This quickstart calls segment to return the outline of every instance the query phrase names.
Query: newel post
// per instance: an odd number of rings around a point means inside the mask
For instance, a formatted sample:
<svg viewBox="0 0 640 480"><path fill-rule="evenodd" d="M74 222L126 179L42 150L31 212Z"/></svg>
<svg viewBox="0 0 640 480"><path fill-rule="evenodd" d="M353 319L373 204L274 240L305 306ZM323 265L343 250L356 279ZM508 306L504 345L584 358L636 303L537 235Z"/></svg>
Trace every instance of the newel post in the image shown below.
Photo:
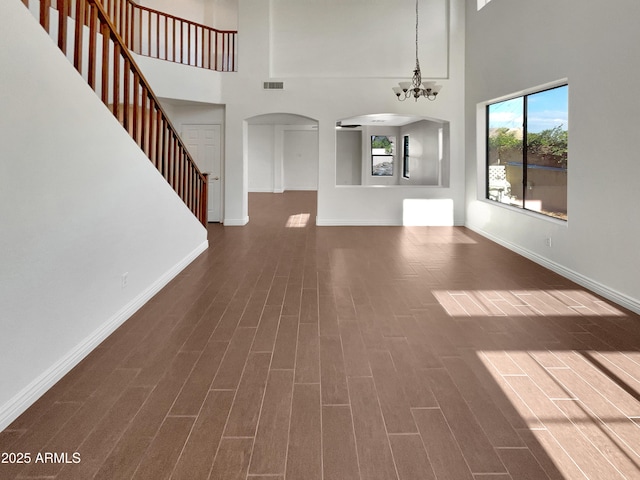
<svg viewBox="0 0 640 480"><path fill-rule="evenodd" d="M206 228L207 224L207 213L208 207L207 209L208 191L208 180L209 174L207 173L202 174L203 180L203 188L201 189L200 210L200 218L202 223Z"/></svg>

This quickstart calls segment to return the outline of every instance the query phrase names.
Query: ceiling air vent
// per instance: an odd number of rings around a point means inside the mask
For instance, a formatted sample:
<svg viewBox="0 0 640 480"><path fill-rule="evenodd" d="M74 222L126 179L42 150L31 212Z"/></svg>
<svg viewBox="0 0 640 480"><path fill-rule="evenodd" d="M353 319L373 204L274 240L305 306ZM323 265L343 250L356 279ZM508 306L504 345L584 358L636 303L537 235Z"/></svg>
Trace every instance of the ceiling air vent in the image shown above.
<svg viewBox="0 0 640 480"><path fill-rule="evenodd" d="M284 83L282 82L264 82L263 85L263 89L273 89L280 90L284 89Z"/></svg>

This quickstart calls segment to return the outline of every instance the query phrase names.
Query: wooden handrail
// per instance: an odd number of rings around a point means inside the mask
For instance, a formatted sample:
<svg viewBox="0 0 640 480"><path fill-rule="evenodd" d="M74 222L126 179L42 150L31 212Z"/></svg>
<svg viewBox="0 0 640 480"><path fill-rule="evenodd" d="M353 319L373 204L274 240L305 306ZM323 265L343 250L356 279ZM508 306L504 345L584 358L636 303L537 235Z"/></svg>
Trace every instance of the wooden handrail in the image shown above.
<svg viewBox="0 0 640 480"><path fill-rule="evenodd" d="M150 57L218 71L236 71L235 55L237 35L236 30L221 30L143 6L138 5L129 0L101 0L104 8L127 47L137 54Z"/></svg>
<svg viewBox="0 0 640 480"><path fill-rule="evenodd" d="M207 176L199 170L161 105L99 0L31 0L40 5L39 19L42 26L57 39L58 45L73 62L76 68L120 122L196 217L205 225L207 221ZM73 28L73 50L69 51L68 31ZM86 69L81 61L83 57L88 59ZM30 0L21 0L29 8ZM51 15L51 10L56 10L58 15ZM82 39L89 36L87 45Z"/></svg>

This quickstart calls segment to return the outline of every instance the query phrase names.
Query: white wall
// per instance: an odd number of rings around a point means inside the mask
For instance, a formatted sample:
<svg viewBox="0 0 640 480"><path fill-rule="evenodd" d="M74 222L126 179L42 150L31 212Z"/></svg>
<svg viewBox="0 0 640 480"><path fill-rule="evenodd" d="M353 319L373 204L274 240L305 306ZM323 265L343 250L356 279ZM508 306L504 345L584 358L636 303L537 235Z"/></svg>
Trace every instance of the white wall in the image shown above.
<svg viewBox="0 0 640 480"><path fill-rule="evenodd" d="M174 15L175 16L222 30L233 30L237 29L237 0L141 0L137 2L140 5Z"/></svg>
<svg viewBox="0 0 640 480"><path fill-rule="evenodd" d="M275 166L274 150L275 146L275 125L248 125L248 132L249 140L248 147L249 163L248 167L249 183L249 191L254 192L274 192L275 186L274 184Z"/></svg>
<svg viewBox="0 0 640 480"><path fill-rule="evenodd" d="M237 0L215 0L205 3L205 24L210 25L220 30L237 30L238 20L238 9Z"/></svg>
<svg viewBox="0 0 640 480"><path fill-rule="evenodd" d="M440 175L441 169L448 168L448 163L444 157L444 143L449 139L439 133L445 129L442 124L424 120L401 127L398 144L399 152L399 183L409 185L439 185L441 180ZM405 134L409 136L409 179L402 177L403 161L403 147Z"/></svg>
<svg viewBox="0 0 640 480"><path fill-rule="evenodd" d="M269 192L280 193L286 190L317 190L318 155L317 130L316 125L305 125L299 122L310 122L310 119L288 115L273 114L251 120L267 123L251 123L247 125L248 188L249 192ZM281 124L280 121L288 121L288 124Z"/></svg>
<svg viewBox="0 0 640 480"><path fill-rule="evenodd" d="M198 23L215 27L215 25L210 25L207 21L205 14L205 10L212 0L182 0L178 1L174 0L140 0L136 2L140 5Z"/></svg>
<svg viewBox="0 0 640 480"><path fill-rule="evenodd" d="M282 157L284 190L317 190L318 186L318 139L317 130L313 129L304 129L288 127L282 131L283 139L283 153Z"/></svg>
<svg viewBox="0 0 640 480"><path fill-rule="evenodd" d="M360 185L362 182L362 139L363 135L361 129L354 130L344 129L336 130L336 185Z"/></svg>
<svg viewBox="0 0 640 480"><path fill-rule="evenodd" d="M172 99L160 98L161 105L169 117L174 126L180 131L180 127L187 124L224 124L225 110L224 105L204 104L192 102L188 102Z"/></svg>
<svg viewBox="0 0 640 480"><path fill-rule="evenodd" d="M275 77L352 77L387 78L410 74L415 64L415 3L410 1L400 2L396 0L270 0L271 36L271 74ZM446 78L448 74L447 48L448 44L447 0L421 0L419 28L421 66L424 76L436 78Z"/></svg>
<svg viewBox="0 0 640 480"><path fill-rule="evenodd" d="M20 2L0 2L0 145L0 370L0 430L16 417L207 246L207 233ZM124 272L128 274L126 288L121 284Z"/></svg>
<svg viewBox="0 0 640 480"><path fill-rule="evenodd" d="M309 78L302 67L284 80L284 91L262 91L262 82L270 80L271 45L270 2L262 0L239 0L239 30L242 36L239 42L238 74L223 77L223 96L227 106L226 139L226 166L225 217L238 225L249 220L247 202L248 156L246 152L245 120L255 116L275 112L284 112L301 115L318 120L319 160L318 223L322 225L339 224L397 225L402 223L404 200L409 198L428 199L452 199L456 223L462 224L464 219L464 0L450 1L449 46L449 78L441 81L444 88L436 101L398 102L390 89L398 82L410 76L414 65L410 61L406 66L405 78ZM336 186L336 121L358 115L381 112L409 114L441 119L450 122L451 150L451 166L449 187L392 186L387 188ZM310 17L321 13L324 3L315 1L304 2ZM351 32L342 40L346 43L357 36L357 32ZM395 42L397 52L401 50L402 42ZM425 54L422 61L427 69L428 58ZM407 50L412 51L414 45L410 41ZM390 28L402 37L401 31Z"/></svg>
<svg viewBox="0 0 640 480"><path fill-rule="evenodd" d="M637 20L640 16L640 3L635 0L617 0L614 5L582 0L496 1L477 11L475 2L467 2L466 75L467 159L467 225L472 228L594 289L635 310L640 312L639 251L640 225L637 209L640 168L637 150L637 120L640 109L637 80L640 73L640 58L635 47L640 41ZM484 163L483 144L476 139L483 136L484 102L562 80L569 79L569 133L568 222L564 223L490 203L483 199ZM551 248L544 245L547 237L553 239Z"/></svg>
<svg viewBox="0 0 640 480"><path fill-rule="evenodd" d="M222 76L234 74L217 72L207 69L184 65L135 54L133 56L156 96L161 98L212 104L222 104Z"/></svg>

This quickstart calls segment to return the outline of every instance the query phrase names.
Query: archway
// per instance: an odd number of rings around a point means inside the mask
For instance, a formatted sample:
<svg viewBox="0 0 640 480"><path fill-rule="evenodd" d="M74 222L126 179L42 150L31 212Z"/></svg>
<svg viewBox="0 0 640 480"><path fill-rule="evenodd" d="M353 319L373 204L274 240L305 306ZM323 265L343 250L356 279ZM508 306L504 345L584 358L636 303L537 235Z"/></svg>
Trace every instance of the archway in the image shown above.
<svg viewBox="0 0 640 480"><path fill-rule="evenodd" d="M287 190L318 190L319 157L318 152L318 121L301 115L285 113L272 113L255 116L245 120L245 150L247 170L248 192L264 192L281 193Z"/></svg>
<svg viewBox="0 0 640 480"><path fill-rule="evenodd" d="M412 115L386 114L366 114L343 119L336 122L336 185L391 186L449 186L449 123L442 120Z"/></svg>

